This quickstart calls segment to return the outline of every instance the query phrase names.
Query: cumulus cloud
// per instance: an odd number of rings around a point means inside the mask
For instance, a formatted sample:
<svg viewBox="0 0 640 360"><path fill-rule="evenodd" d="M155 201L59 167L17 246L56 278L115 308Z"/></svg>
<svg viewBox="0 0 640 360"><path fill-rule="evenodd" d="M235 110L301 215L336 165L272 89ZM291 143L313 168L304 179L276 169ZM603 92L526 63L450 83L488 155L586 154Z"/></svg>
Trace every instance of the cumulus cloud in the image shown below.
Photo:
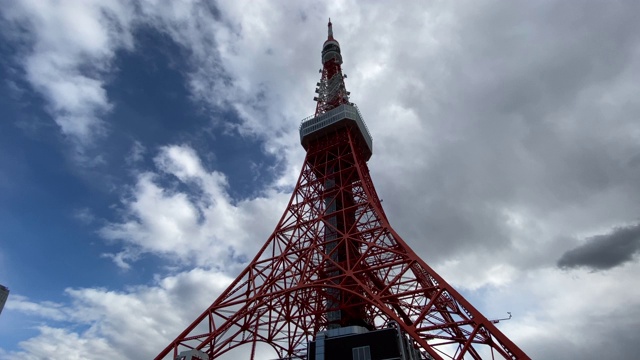
<svg viewBox="0 0 640 360"><path fill-rule="evenodd" d="M120 253L108 255L121 267L128 270L130 261L136 260L141 253L156 254L187 266L195 264L213 266L223 269L232 267L254 255L276 225L280 211L284 211L288 194L273 191L264 196L237 201L231 199L227 192L228 186L226 176L216 171L207 171L195 151L187 145L164 146L155 158L157 172L144 172L139 175L135 187L123 200L122 221L109 223L100 230L100 235L109 240L121 242L125 247Z"/></svg>
<svg viewBox="0 0 640 360"><path fill-rule="evenodd" d="M36 319L48 319L66 322L65 326L42 325L38 327L39 334L18 344L22 350L1 354L1 359L48 359L52 358L81 359L148 358L159 352L172 339L176 336L180 328L186 327L192 319L199 315L233 279L218 271L196 268L185 272L159 279L151 286L138 286L125 291L114 291L98 288L66 289L66 293L71 299L70 304L36 303L20 296L13 296L8 305L13 310L21 312Z"/></svg>
<svg viewBox="0 0 640 360"><path fill-rule="evenodd" d="M567 268L586 267L595 270L607 270L633 260L636 255L640 252L640 225L614 228L611 232L586 239L585 243L575 248L564 253L558 261L557 265L562 268Z"/></svg>
<svg viewBox="0 0 640 360"><path fill-rule="evenodd" d="M49 1L22 1L5 8L4 16L14 27L7 29L6 36L12 36L20 43L22 51L18 55L24 57L18 60L24 68L25 75L30 85L44 97L48 103L48 111L60 128L61 132L72 140L81 149L98 136L104 133L106 127L101 117L110 110L112 105L107 97L105 86L105 76L111 69L111 63L118 48L132 48L133 44L130 30L133 7L125 1L108 2L94 1L69 2L63 6Z"/></svg>
<svg viewBox="0 0 640 360"><path fill-rule="evenodd" d="M46 326L42 326L37 329L41 333L37 336L20 343L20 346L25 350L19 352L0 354L4 360L21 359L37 360L50 358L53 354L57 354L68 359L76 359L80 360L89 356L96 359L105 359L123 357L123 353L112 347L105 338L97 337L84 337L74 332L68 331L64 329Z"/></svg>

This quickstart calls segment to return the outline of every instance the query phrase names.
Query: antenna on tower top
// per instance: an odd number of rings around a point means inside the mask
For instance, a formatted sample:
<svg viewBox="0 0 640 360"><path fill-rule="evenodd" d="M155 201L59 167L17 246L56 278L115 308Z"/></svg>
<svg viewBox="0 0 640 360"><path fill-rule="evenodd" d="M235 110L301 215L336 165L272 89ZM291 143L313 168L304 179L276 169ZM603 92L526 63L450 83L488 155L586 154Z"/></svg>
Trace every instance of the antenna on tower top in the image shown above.
<svg viewBox="0 0 640 360"><path fill-rule="evenodd" d="M329 17L328 28L328 37L329 39L333 39L332 23L331 22L330 18Z"/></svg>

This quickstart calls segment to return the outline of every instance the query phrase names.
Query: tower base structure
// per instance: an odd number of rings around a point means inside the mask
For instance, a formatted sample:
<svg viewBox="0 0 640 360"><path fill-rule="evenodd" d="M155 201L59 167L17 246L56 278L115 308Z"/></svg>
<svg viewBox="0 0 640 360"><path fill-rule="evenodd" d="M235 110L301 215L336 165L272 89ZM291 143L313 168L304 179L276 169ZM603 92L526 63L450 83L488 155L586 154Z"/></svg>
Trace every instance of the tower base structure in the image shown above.
<svg viewBox="0 0 640 360"><path fill-rule="evenodd" d="M364 327L354 326L328 330L317 334L315 340L310 342L308 347L307 360L430 360L434 358L414 347L412 342L397 323L391 322L387 328L371 331Z"/></svg>

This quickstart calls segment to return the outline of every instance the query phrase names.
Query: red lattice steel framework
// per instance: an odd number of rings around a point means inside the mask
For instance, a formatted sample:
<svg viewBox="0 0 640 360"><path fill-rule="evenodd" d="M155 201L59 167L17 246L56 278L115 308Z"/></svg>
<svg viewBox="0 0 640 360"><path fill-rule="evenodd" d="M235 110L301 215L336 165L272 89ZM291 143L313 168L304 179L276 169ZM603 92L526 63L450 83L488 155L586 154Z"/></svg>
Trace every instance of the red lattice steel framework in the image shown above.
<svg viewBox="0 0 640 360"><path fill-rule="evenodd" d="M288 205L275 230L253 260L218 299L157 356L158 360L170 355L175 358L181 351L195 349L214 359L240 346L250 346L253 360L259 342L269 343L281 359L307 359L306 347L318 332L342 326L359 325L371 329L385 327L392 321L398 323L417 348L435 359L476 359L485 358L528 359L527 355L495 327L495 322L487 319L421 259L402 239L389 224L370 176L366 161L371 157L371 143L365 128L349 116L333 115L341 106L348 110L353 105L344 100L348 93L342 90L343 100L335 101L327 91L326 84L331 82L332 71L326 67L336 65L342 87L341 56L325 57L328 43L333 39L329 22L329 37L323 50L323 71L316 114L306 125L318 124L319 129L301 137L307 153L302 170ZM318 122L323 117L335 119L323 127Z"/></svg>

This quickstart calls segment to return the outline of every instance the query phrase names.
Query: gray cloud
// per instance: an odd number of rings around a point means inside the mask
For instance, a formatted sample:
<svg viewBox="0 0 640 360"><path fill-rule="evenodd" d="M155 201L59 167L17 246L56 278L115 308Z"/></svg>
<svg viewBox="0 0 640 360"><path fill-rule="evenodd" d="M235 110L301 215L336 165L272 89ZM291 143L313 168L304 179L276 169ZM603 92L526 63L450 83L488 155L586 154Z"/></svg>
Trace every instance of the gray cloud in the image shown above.
<svg viewBox="0 0 640 360"><path fill-rule="evenodd" d="M376 185L396 229L429 260L437 262L465 251L511 248L510 258L519 266L517 247L539 248L554 237L589 231L612 223L629 221L639 214L640 167L628 165L640 151L634 134L637 130L638 102L631 89L639 89L628 80L639 75L638 55L640 27L629 15L628 3L620 2L605 6L593 1L578 8L544 1L533 6L501 6L440 4L424 10L418 9L397 19L385 14L391 20L366 19L383 27L379 41L386 45L375 52L378 63L383 69L403 68L392 76L368 79L371 66L363 67L362 79L349 78L358 88L352 89L354 101L359 104L374 136L375 152L370 164ZM528 217L544 234L537 238L527 238L532 229L521 228L506 221L513 216ZM369 47L352 57L345 53L345 63L357 68L372 55ZM558 251L550 244L546 249L550 254ZM367 44L363 42L355 45L356 51ZM543 259L537 266L549 264ZM404 39L414 42L410 47Z"/></svg>
<svg viewBox="0 0 640 360"><path fill-rule="evenodd" d="M608 234L595 236L587 240L585 244L564 253L557 263L558 267L565 268L587 267L596 270L604 270L612 268L633 260L634 256L640 252L640 224L632 226L616 228Z"/></svg>

